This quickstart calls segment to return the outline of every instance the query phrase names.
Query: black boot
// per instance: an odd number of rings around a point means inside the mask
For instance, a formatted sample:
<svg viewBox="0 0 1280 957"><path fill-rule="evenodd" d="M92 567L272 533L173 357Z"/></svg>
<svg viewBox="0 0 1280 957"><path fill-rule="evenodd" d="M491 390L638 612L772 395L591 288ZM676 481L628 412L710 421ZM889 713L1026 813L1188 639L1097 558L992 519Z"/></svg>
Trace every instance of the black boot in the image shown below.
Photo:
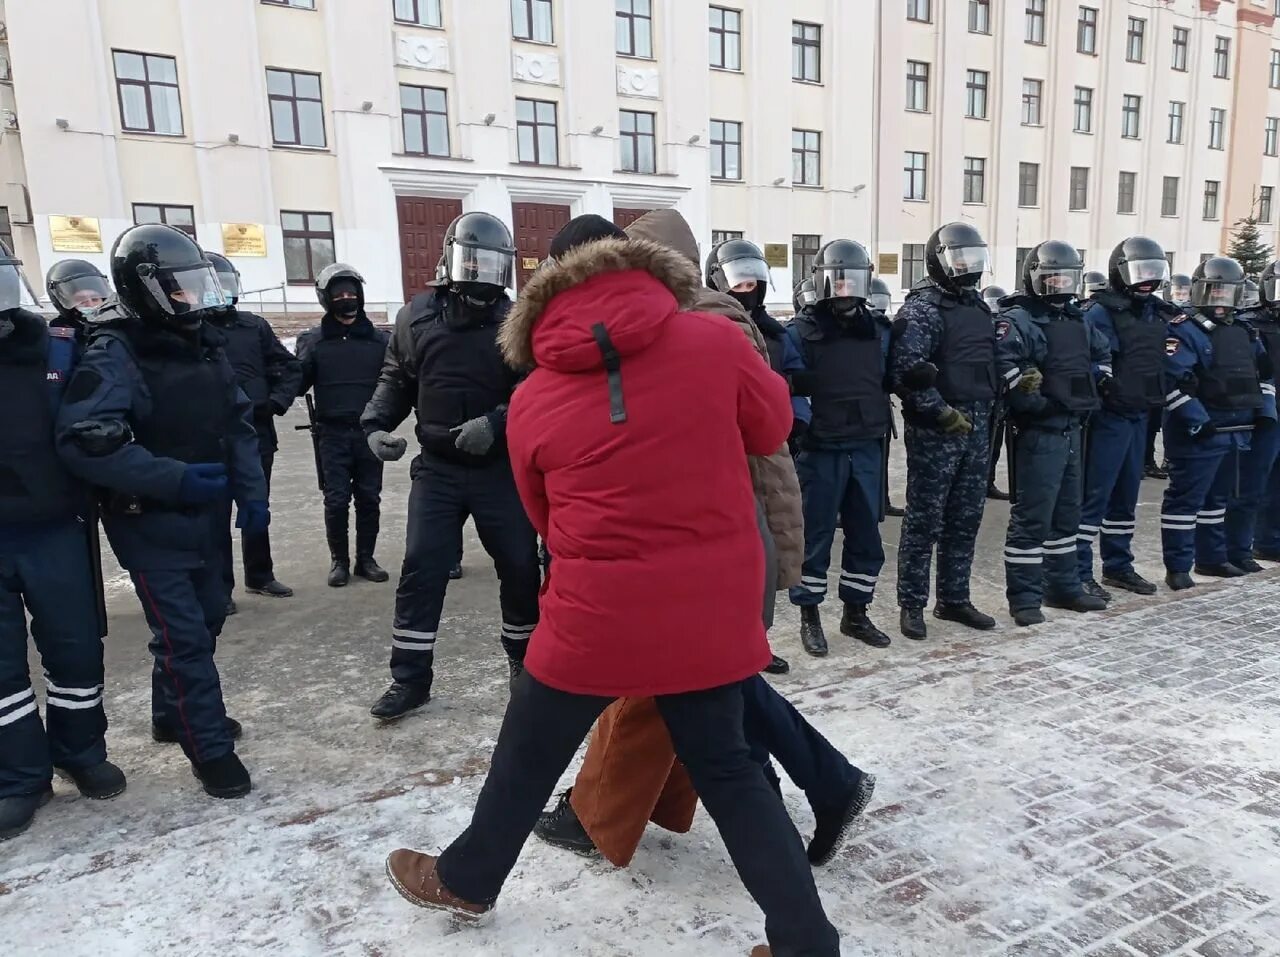
<svg viewBox="0 0 1280 957"><path fill-rule="evenodd" d="M358 556L354 568L354 574L371 582L384 583L389 580L389 573L376 562L372 555Z"/></svg>
<svg viewBox="0 0 1280 957"><path fill-rule="evenodd" d="M927 627L925 622L923 608L903 607L900 611L900 631L906 638L914 640L924 640L927 636Z"/></svg>
<svg viewBox="0 0 1280 957"><path fill-rule="evenodd" d="M52 790L47 788L39 792L0 798L0 841L8 840L19 835L28 829L32 822L38 809L51 800L53 796Z"/></svg>
<svg viewBox="0 0 1280 957"><path fill-rule="evenodd" d="M234 599L229 597L226 602L224 609L224 617L230 617L238 613L238 607Z"/></svg>
<svg viewBox="0 0 1280 957"><path fill-rule="evenodd" d="M1132 569L1104 574L1104 583L1113 587L1136 594L1145 596L1154 595L1157 591L1157 586L1144 578Z"/></svg>
<svg viewBox="0 0 1280 957"><path fill-rule="evenodd" d="M1194 570L1198 574L1206 577L1225 578L1235 578L1242 577L1246 574L1243 570L1228 562L1228 563L1208 565L1196 564Z"/></svg>
<svg viewBox="0 0 1280 957"><path fill-rule="evenodd" d="M1165 480L1169 478L1167 468L1157 464L1154 459L1147 461L1144 467L1144 477L1159 480Z"/></svg>
<svg viewBox="0 0 1280 957"><path fill-rule="evenodd" d="M1177 572L1169 571L1166 575L1166 583L1169 588L1174 591L1179 591L1193 588L1197 584L1188 572Z"/></svg>
<svg viewBox="0 0 1280 957"><path fill-rule="evenodd" d="M764 672L773 675L786 675L790 670L790 664L784 659L773 653L770 663L764 668Z"/></svg>
<svg viewBox="0 0 1280 957"><path fill-rule="evenodd" d="M969 602L951 604L938 601L933 611L934 617L942 620L953 621L977 630L989 630L994 629L996 623L994 618L979 611Z"/></svg>
<svg viewBox="0 0 1280 957"><path fill-rule="evenodd" d="M371 715L383 721L391 721L399 719L425 706L430 700L430 686L406 684L394 681L388 689L371 708Z"/></svg>
<svg viewBox="0 0 1280 957"><path fill-rule="evenodd" d="M1247 574L1255 574L1264 571L1264 568L1251 557L1246 557L1241 559L1233 560L1232 564Z"/></svg>
<svg viewBox="0 0 1280 957"><path fill-rule="evenodd" d="M1041 624L1045 621L1044 615L1038 607L1031 608L1011 609L1011 614L1016 625L1022 627L1026 627Z"/></svg>
<svg viewBox="0 0 1280 957"><path fill-rule="evenodd" d="M1255 547L1253 551L1253 558L1273 562L1280 562L1280 551L1276 551Z"/></svg>
<svg viewBox="0 0 1280 957"><path fill-rule="evenodd" d="M246 591L250 593L277 598L286 598L293 597L294 593L293 589L277 580L273 579L260 586L246 586Z"/></svg>
<svg viewBox="0 0 1280 957"><path fill-rule="evenodd" d="M993 482L989 484L986 496L988 499L1000 501L1010 501L1010 496L1008 493L1000 490Z"/></svg>
<svg viewBox="0 0 1280 957"><path fill-rule="evenodd" d="M1082 613L1106 610L1107 602L1101 598L1081 592L1079 595L1067 596L1047 594L1044 599L1044 604L1049 607Z"/></svg>
<svg viewBox="0 0 1280 957"><path fill-rule="evenodd" d="M201 782L206 793L214 798L227 799L241 798L249 794L252 789L252 785L249 773L235 753L231 752L221 757L207 762L193 762L193 773Z"/></svg>
<svg viewBox="0 0 1280 957"><path fill-rule="evenodd" d="M126 777L120 768L106 760L92 767L79 769L54 768L60 776L72 781L84 797L95 800L105 800L115 797L124 792L127 784Z"/></svg>
<svg viewBox="0 0 1280 957"><path fill-rule="evenodd" d="M327 580L328 587L344 587L350 582L350 567L348 562L336 559L334 559Z"/></svg>
<svg viewBox="0 0 1280 957"><path fill-rule="evenodd" d="M1110 602L1113 598L1112 594L1105 589L1095 580L1091 578L1081 582L1082 588L1085 594L1100 599L1105 602ZM1113 583L1109 578L1108 583Z"/></svg>
<svg viewBox="0 0 1280 957"><path fill-rule="evenodd" d="M897 506L890 503L886 505L886 515L892 517L905 517L905 508L901 506Z"/></svg>
<svg viewBox="0 0 1280 957"><path fill-rule="evenodd" d="M179 739L175 730L168 725L153 721L152 728L152 739L157 743L178 743ZM226 720L226 727L233 741L239 740L243 732L242 724L228 716Z"/></svg>
<svg viewBox="0 0 1280 957"><path fill-rule="evenodd" d="M860 605L846 604L842 618L840 630L843 635L857 639L874 648L884 648L890 646L891 638L875 626L868 617L866 611L867 605Z"/></svg>
<svg viewBox="0 0 1280 957"><path fill-rule="evenodd" d="M449 580L458 580L462 579L464 574L461 562L459 562L449 571Z"/></svg>
<svg viewBox="0 0 1280 957"><path fill-rule="evenodd" d="M827 864L836 853L853 823L865 810L873 796L876 784L875 776L863 772L848 801L843 806L821 810L815 809L815 832L807 850L808 858L813 865Z"/></svg>
<svg viewBox="0 0 1280 957"><path fill-rule="evenodd" d="M508 658L509 672L509 691L514 692L518 679L523 675L524 671L523 659Z"/></svg>
<svg viewBox="0 0 1280 957"><path fill-rule="evenodd" d="M560 795L555 807L552 811L541 814L533 832L542 840L557 847L568 850L583 856L595 856L598 851L576 814L570 802L571 788Z"/></svg>
<svg viewBox="0 0 1280 957"><path fill-rule="evenodd" d="M825 657L828 653L828 645L821 621L819 606L815 605L805 605L800 607L801 621L800 640L805 651L809 654L816 657Z"/></svg>

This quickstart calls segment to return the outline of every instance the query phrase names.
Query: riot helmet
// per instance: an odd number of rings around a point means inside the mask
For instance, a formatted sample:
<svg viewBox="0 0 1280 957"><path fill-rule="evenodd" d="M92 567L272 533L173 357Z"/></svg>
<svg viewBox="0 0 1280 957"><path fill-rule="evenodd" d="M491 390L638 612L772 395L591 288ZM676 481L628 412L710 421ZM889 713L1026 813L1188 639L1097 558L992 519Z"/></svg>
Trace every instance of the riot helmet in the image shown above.
<svg viewBox="0 0 1280 957"><path fill-rule="evenodd" d="M814 305L817 301L817 297L812 276L804 279L795 286L793 293L793 306L797 314L805 308Z"/></svg>
<svg viewBox="0 0 1280 957"><path fill-rule="evenodd" d="M1271 263L1265 268L1261 276L1260 287L1260 299L1266 305L1273 308L1280 305L1280 260Z"/></svg>
<svg viewBox="0 0 1280 957"><path fill-rule="evenodd" d="M35 296L22 271L22 261L9 251L3 242L0 242L0 313L20 308L34 309L38 305Z"/></svg>
<svg viewBox="0 0 1280 957"><path fill-rule="evenodd" d="M823 246L815 256L812 271L816 300L821 303L833 300L868 300L872 275L872 265L867 249L857 242L842 239L830 242Z"/></svg>
<svg viewBox="0 0 1280 957"><path fill-rule="evenodd" d="M1007 295L1006 291L1002 287L993 284L983 288L981 292L982 297L987 306L994 312L998 307L999 301Z"/></svg>
<svg viewBox="0 0 1280 957"><path fill-rule="evenodd" d="M1089 271L1084 274L1083 279L1083 283L1084 293L1086 297L1091 297L1097 293L1105 290L1108 286L1108 281L1106 275L1098 271Z"/></svg>
<svg viewBox="0 0 1280 957"><path fill-rule="evenodd" d="M880 277L873 277L870 286L870 293L868 297L868 304L872 310L882 316L887 317L892 309L892 296L890 288L886 282Z"/></svg>
<svg viewBox="0 0 1280 957"><path fill-rule="evenodd" d="M227 301L226 312L232 312L242 293L242 286L240 274L234 265L222 254L208 252L205 257L213 266Z"/></svg>
<svg viewBox="0 0 1280 957"><path fill-rule="evenodd" d="M502 221L487 213L470 211L455 219L447 229L436 277L447 284L471 305L483 307L497 302L512 284L516 252L510 232Z"/></svg>
<svg viewBox="0 0 1280 957"><path fill-rule="evenodd" d="M769 268L759 247L744 239L734 239L718 243L708 254L705 270L705 283L708 287L732 296L749 312L763 306L770 278Z"/></svg>
<svg viewBox="0 0 1280 957"><path fill-rule="evenodd" d="M1064 306L1082 293L1083 262L1076 248L1067 242L1056 240L1048 240L1034 247L1024 260L1021 280L1024 292L1056 306Z"/></svg>
<svg viewBox="0 0 1280 957"><path fill-rule="evenodd" d="M930 237L925 248L926 269L930 278L941 287L953 292L977 286L990 264L988 247L978 230L969 224L956 222L939 227Z"/></svg>
<svg viewBox="0 0 1280 957"><path fill-rule="evenodd" d="M365 281L360 273L353 267L344 263L334 263L322 270L316 281L317 299L326 312L336 316L341 320L352 321L362 312L365 304L363 288Z"/></svg>
<svg viewBox="0 0 1280 957"><path fill-rule="evenodd" d="M79 323L85 321L103 304L110 294L110 288L106 278L97 267L86 261L69 259L55 263L46 276L46 291L55 309L61 318Z"/></svg>
<svg viewBox="0 0 1280 957"><path fill-rule="evenodd" d="M144 321L171 326L184 331L191 331L199 327L202 321L225 305L226 299L215 271L194 240L176 228L159 224L146 224L129 228L117 238L111 252L111 276L119 301L133 314Z"/></svg>
<svg viewBox="0 0 1280 957"><path fill-rule="evenodd" d="M1166 291L1166 301L1179 306L1184 306L1190 303L1192 282L1190 277L1184 274L1173 274L1169 279L1168 287Z"/></svg>
<svg viewBox="0 0 1280 957"><path fill-rule="evenodd" d="M1240 305L1241 309L1256 309L1261 305L1260 288L1258 284L1252 280L1246 279L1244 285Z"/></svg>
<svg viewBox="0 0 1280 957"><path fill-rule="evenodd" d="M1203 315L1216 320L1229 320L1233 310L1240 305L1244 290L1245 274L1239 262L1232 258L1224 256L1214 256L1197 266L1192 278L1191 304Z"/></svg>
<svg viewBox="0 0 1280 957"><path fill-rule="evenodd" d="M1147 237L1135 236L1126 239L1114 248L1109 261L1109 283L1115 291L1143 297L1151 294L1169 277L1170 269L1163 248L1155 241Z"/></svg>

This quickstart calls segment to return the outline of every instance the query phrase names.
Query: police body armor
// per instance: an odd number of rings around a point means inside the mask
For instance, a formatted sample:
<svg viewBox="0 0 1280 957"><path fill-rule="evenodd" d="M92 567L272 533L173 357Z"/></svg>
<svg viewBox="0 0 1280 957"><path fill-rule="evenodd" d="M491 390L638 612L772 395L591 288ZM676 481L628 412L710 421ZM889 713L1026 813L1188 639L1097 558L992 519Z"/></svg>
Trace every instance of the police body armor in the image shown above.
<svg viewBox="0 0 1280 957"><path fill-rule="evenodd" d="M1092 373L1088 327L1081 318L1055 318L1041 326L1046 339L1046 358L1042 371L1044 378L1040 393L1071 413L1084 413L1096 410L1099 406L1096 384Z"/></svg>
<svg viewBox="0 0 1280 957"><path fill-rule="evenodd" d="M1199 380L1199 398L1207 408L1220 411L1241 411L1259 409L1263 403L1253 343L1248 328L1239 323L1216 325L1209 333L1214 356L1212 368L1201 368L1197 373Z"/></svg>
<svg viewBox="0 0 1280 957"><path fill-rule="evenodd" d="M1267 317L1257 319L1254 326L1267 350L1273 369L1277 370L1276 374L1280 377L1280 324Z"/></svg>
<svg viewBox="0 0 1280 957"><path fill-rule="evenodd" d="M315 377L314 390L317 421L325 425L358 426L359 418L374 390L382 367L386 350L385 340L377 336L349 336L345 340L324 338L322 334L314 346Z"/></svg>
<svg viewBox="0 0 1280 957"><path fill-rule="evenodd" d="M980 304L965 304L945 296L938 290L929 296L943 318L943 339L932 360L938 368L937 389L948 404L990 402L997 396L996 378L994 324L989 309Z"/></svg>
<svg viewBox="0 0 1280 957"><path fill-rule="evenodd" d="M807 435L809 439L820 444L882 438L890 428L890 401L884 385L885 375L883 345L879 324L871 317L876 334L868 338L849 334L824 334L814 314L806 314L797 319L804 347L806 364L814 376L811 394L812 418Z"/></svg>
<svg viewBox="0 0 1280 957"><path fill-rule="evenodd" d="M1111 311L1112 321L1119 340L1119 350L1114 359L1114 376L1104 403L1109 410L1121 413L1140 413L1163 407L1166 400L1164 365L1164 342L1167 335L1166 325L1162 322L1140 320L1130 309Z"/></svg>
<svg viewBox="0 0 1280 957"><path fill-rule="evenodd" d="M228 316L212 321L227 340L224 352L235 373L237 382L253 404L255 420L271 421L271 411L269 407L270 391L262 349L260 331L253 315L235 310Z"/></svg>

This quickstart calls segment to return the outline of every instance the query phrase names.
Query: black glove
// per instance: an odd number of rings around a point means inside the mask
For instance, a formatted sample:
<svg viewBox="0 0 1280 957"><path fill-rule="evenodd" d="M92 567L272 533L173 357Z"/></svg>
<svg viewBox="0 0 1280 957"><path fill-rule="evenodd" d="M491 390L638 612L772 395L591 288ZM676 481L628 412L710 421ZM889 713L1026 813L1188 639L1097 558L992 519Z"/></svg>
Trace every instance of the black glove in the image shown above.
<svg viewBox="0 0 1280 957"><path fill-rule="evenodd" d="M1213 438L1217 433L1217 428L1211 421L1201 426L1193 435L1193 439L1198 442L1206 442Z"/></svg>
<svg viewBox="0 0 1280 957"><path fill-rule="evenodd" d="M935 364L922 360L911 367L903 373L901 380L904 387L912 391L922 391L933 387L937 381L938 370Z"/></svg>
<svg viewBox="0 0 1280 957"><path fill-rule="evenodd" d="M809 429L809 424L803 420L797 418L793 420L793 426L788 441L788 447L793 457L804 449L804 441Z"/></svg>
<svg viewBox="0 0 1280 957"><path fill-rule="evenodd" d="M1109 398L1114 390L1115 386L1115 380L1113 376L1109 375L1105 375L1098 383L1097 387L1099 395L1103 398Z"/></svg>

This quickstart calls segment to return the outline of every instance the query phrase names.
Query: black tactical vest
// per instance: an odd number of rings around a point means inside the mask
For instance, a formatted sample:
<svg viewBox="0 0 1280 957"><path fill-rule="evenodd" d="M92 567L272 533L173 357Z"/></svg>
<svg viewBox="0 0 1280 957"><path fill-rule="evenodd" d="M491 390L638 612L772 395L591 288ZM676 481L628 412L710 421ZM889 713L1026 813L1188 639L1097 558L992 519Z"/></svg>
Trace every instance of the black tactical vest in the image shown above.
<svg viewBox="0 0 1280 957"><path fill-rule="evenodd" d="M1255 324L1255 328L1258 332L1266 348L1276 375L1280 377L1280 323L1268 321L1260 321Z"/></svg>
<svg viewBox="0 0 1280 957"><path fill-rule="evenodd" d="M890 420L890 402L884 386L885 377L883 345L880 335L868 338L846 335L821 335L817 321L811 315L799 319L807 366L814 376L810 401L813 415L807 436L819 443L835 443L881 438L888 432Z"/></svg>
<svg viewBox="0 0 1280 957"><path fill-rule="evenodd" d="M1083 413L1095 410L1099 407L1096 385L1091 369L1089 331L1082 319L1058 318L1043 324L1041 328L1046 339L1046 356L1042 370L1044 378L1040 391L1044 396L1053 399L1069 412Z"/></svg>
<svg viewBox="0 0 1280 957"><path fill-rule="evenodd" d="M1263 403L1253 344L1248 330L1245 326L1233 323L1217 325L1209 334L1213 352L1213 366L1199 371L1199 398L1207 408L1222 411L1240 411L1260 408Z"/></svg>
<svg viewBox="0 0 1280 957"><path fill-rule="evenodd" d="M376 388L386 352L386 338L376 335L318 338L313 349L315 374L314 391L317 421L330 424L358 424L359 418Z"/></svg>
<svg viewBox="0 0 1280 957"><path fill-rule="evenodd" d="M778 337L765 337L764 339L770 366L776 373L783 374L783 362L784 344L782 339Z"/></svg>
<svg viewBox="0 0 1280 957"><path fill-rule="evenodd" d="M994 324L990 311L984 306L945 301L937 304L944 323L942 341L932 361L938 367L937 388L944 399L950 404L992 401L996 395L996 377Z"/></svg>
<svg viewBox="0 0 1280 957"><path fill-rule="evenodd" d="M1167 336L1166 323L1159 321L1144 321L1129 310L1109 312L1119 341L1119 351L1114 357L1113 380L1104 401L1107 408L1118 413L1139 413L1163 407L1166 397L1164 366L1164 341Z"/></svg>
<svg viewBox="0 0 1280 957"><path fill-rule="evenodd" d="M254 406L256 416L269 415L270 386L267 379L267 373L260 329L254 316L236 311L222 321L214 320L214 325L226 339L224 352L235 373L237 382Z"/></svg>

